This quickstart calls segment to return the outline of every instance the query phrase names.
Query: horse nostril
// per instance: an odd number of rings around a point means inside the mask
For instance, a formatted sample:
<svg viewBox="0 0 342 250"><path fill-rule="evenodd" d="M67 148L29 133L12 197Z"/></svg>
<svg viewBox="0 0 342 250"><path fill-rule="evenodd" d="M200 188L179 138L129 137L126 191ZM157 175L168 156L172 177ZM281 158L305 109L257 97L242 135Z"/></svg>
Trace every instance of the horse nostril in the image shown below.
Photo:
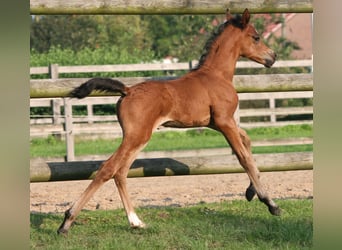
<svg viewBox="0 0 342 250"><path fill-rule="evenodd" d="M273 58L275 60L277 58L277 54L272 50L270 49L268 52L269 56Z"/></svg>
<svg viewBox="0 0 342 250"><path fill-rule="evenodd" d="M277 54L274 52L273 52L275 60L277 58Z"/></svg>

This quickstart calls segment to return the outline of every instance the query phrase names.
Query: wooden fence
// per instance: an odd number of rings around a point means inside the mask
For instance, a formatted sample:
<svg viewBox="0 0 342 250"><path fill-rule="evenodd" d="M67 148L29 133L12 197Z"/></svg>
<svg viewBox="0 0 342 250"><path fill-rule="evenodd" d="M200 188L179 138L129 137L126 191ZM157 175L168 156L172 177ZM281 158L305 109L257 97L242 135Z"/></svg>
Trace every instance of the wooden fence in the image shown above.
<svg viewBox="0 0 342 250"><path fill-rule="evenodd" d="M47 106L52 107L53 113L52 117L35 117L30 120L31 126L30 131L31 137L44 136L52 134L66 139L67 149L67 159L70 161L75 159L74 152L74 136L82 134L82 138L87 136L92 138L103 135L107 138L120 137L122 132L115 115L107 116L93 116L93 106L103 104L115 104L118 98L114 96L108 97L91 97L80 100L67 98L51 98L53 96L62 96L69 92L73 86L77 86L87 80L82 78L58 78L60 74L65 73L106 72L111 71L115 72L134 71L141 71L166 70L170 71L181 70L188 70L198 62L194 61L188 63L174 63L170 64L162 63L149 64L115 65L75 66L65 66L51 65L48 67L34 67L30 69L30 74L49 74L50 78L48 79L31 80L31 94L30 107L36 107ZM278 116L286 115L305 114L313 114L313 106L301 107L294 107L288 108L276 107L275 103L277 99L309 98L313 98L312 85L312 74L308 74L243 75L238 75L234 77L234 83L238 91L248 93L239 93L240 101L249 100L268 100L269 107L261 109L238 109L235 115L237 121L241 127L274 126L280 126L288 124L295 124L312 123L312 120L281 122L277 120ZM298 60L294 61L279 61L275 63L274 68L288 67L305 67L312 68L312 60ZM87 116L73 116L72 111L72 105L78 106L83 105L87 105ZM254 117L257 116L266 116L270 117L269 121L263 122L246 123L240 121L244 117ZM263 66L253 62L239 61L236 68L258 68ZM128 85L132 85L138 82L148 79L144 77L120 79ZM257 91L260 90L266 91L279 90L286 90L291 92L271 92L249 93L251 91ZM61 107L64 106L64 115L61 115ZM35 98L42 96L51 97L49 98ZM166 130L161 127L158 131ZM98 93L94 95L103 95L103 93ZM294 91L299 89L307 91ZM46 123L45 125L33 126Z"/></svg>
<svg viewBox="0 0 342 250"><path fill-rule="evenodd" d="M163 1L139 1L97 0L87 2L78 0L62 1L40 0L30 0L30 14L201 14L222 13L229 7L232 13L241 12L248 7L251 13L292 12L313 12L313 0L287 1L280 0L270 1L259 0L251 1L243 0L238 2L229 0L200 0L178 1L171 0ZM184 158L178 159L140 159L135 161L130 171L129 177L181 174L189 174L239 172L243 170L232 162L223 162L228 156L220 157L216 155L208 158L196 157L188 161ZM234 80L237 91L241 93L252 92L299 91L312 91L313 83L311 74L288 75L236 76ZM91 178L101 162L82 162L80 167L78 162L55 163L35 160L30 162L30 181L49 181ZM278 154L256 156L256 161L262 171L289 170L312 169L312 153L291 153L282 155ZM51 79L41 81L37 80L31 80L31 89L30 94L31 98L64 97L71 90L87 79L59 79L51 73ZM66 135L73 135L69 130L72 125L72 111L71 105L64 99ZM146 78L134 78L121 80L129 85L146 80ZM273 163L262 162L269 159L274 159ZM210 170L201 170L203 166L209 167ZM53 67L49 67L52 73ZM265 166L274 166L269 168ZM231 164L231 168L227 167Z"/></svg>

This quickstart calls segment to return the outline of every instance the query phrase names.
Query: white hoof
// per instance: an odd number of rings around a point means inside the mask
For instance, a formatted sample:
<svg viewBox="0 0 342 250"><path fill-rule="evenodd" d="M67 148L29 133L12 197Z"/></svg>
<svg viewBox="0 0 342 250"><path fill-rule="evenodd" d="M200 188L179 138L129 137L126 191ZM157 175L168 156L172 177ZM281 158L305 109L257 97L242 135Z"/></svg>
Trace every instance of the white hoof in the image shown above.
<svg viewBox="0 0 342 250"><path fill-rule="evenodd" d="M144 228L146 227L145 223L142 222L135 213L130 213L128 216L128 218L131 228Z"/></svg>

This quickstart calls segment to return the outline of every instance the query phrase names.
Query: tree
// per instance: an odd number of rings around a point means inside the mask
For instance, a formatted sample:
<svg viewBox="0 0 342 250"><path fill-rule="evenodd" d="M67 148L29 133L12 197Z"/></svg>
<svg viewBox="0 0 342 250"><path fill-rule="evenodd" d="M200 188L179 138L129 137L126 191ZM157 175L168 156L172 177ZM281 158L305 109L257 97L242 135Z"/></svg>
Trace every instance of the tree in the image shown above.
<svg viewBox="0 0 342 250"><path fill-rule="evenodd" d="M58 16L54 15L50 15L46 16L36 16L31 20L30 48L40 52L47 52L52 47L56 47L60 46L63 48L70 48L76 51L86 47L93 47L97 41L98 27L96 22L87 16L67 15L62 15Z"/></svg>
<svg viewBox="0 0 342 250"><path fill-rule="evenodd" d="M114 47L120 50L125 50L129 52L136 50L152 50L159 59L168 56L178 57L181 61L186 61L199 58L206 41L211 35L216 26L223 22L225 17L224 15L63 15L57 16L49 15L47 16L33 16L31 26L31 49L40 53L49 51L53 47L59 47L62 49L70 49L77 51L87 48L93 50L100 48L109 48ZM288 59L292 51L297 48L295 44L284 37L278 37L272 36L266 43L272 46L277 53L279 58L284 59ZM265 15L253 15L253 21L258 31L263 31L270 23L283 22L282 15L270 14L266 20Z"/></svg>
<svg viewBox="0 0 342 250"><path fill-rule="evenodd" d="M70 49L77 51L84 48L95 49L102 47L109 47L114 46L129 51L136 49L141 50L152 50L161 58L169 55L180 58L182 60L189 60L199 58L203 46L217 23L223 21L223 16L220 16L221 21L218 21L217 17L213 15L109 15L65 15L61 16L33 16L31 26L31 48L40 53L49 51L53 47L60 47L63 49Z"/></svg>
<svg viewBox="0 0 342 250"><path fill-rule="evenodd" d="M114 45L128 50L137 49L145 49L150 47L151 43L145 36L146 30L146 25L141 20L139 16L130 16L90 15L66 15L56 16L53 15L49 16L36 16L32 18L30 39L31 43L31 48L41 53L46 52L52 47L60 47L64 49L70 49L77 51L86 48L95 49L101 47L110 46Z"/></svg>
<svg viewBox="0 0 342 250"><path fill-rule="evenodd" d="M223 20L222 16L206 15L168 15L162 16L154 15L152 16L143 16L142 19L148 23L148 34L152 39L152 49L161 57L171 56L178 57L181 61L195 59L200 57L203 46L218 22L216 18Z"/></svg>

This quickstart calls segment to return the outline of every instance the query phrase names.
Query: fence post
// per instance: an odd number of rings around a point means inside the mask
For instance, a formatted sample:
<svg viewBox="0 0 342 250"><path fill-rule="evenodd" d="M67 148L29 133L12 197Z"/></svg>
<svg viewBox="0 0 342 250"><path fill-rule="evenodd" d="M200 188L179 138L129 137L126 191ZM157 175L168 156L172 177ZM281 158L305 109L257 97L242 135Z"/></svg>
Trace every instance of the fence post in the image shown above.
<svg viewBox="0 0 342 250"><path fill-rule="evenodd" d="M191 71L193 68L193 63L191 59L189 62L189 70Z"/></svg>
<svg viewBox="0 0 342 250"><path fill-rule="evenodd" d="M59 73L58 64L50 64L49 67L49 74L51 79L58 79L59 75Z"/></svg>
<svg viewBox="0 0 342 250"><path fill-rule="evenodd" d="M93 122L93 105L91 104L87 104L87 111L88 123L92 124Z"/></svg>
<svg viewBox="0 0 342 250"><path fill-rule="evenodd" d="M270 114L270 119L271 123L276 123L276 116L274 112L275 106L275 98L273 97L272 96L269 100L269 107L272 111L271 116Z"/></svg>
<svg viewBox="0 0 342 250"><path fill-rule="evenodd" d="M66 139L66 161L73 161L75 160L74 147L74 137L73 130L72 111L72 106L70 98L63 98L64 102L64 107L65 123L65 127L64 127Z"/></svg>
<svg viewBox="0 0 342 250"><path fill-rule="evenodd" d="M59 124L60 122L59 115L60 117L60 103L54 99L51 101L51 105L53 110L53 123L55 124ZM49 68L48 66L49 71L49 75L51 79L58 79L59 75L59 73L58 64L49 64Z"/></svg>
<svg viewBox="0 0 342 250"><path fill-rule="evenodd" d="M52 98L51 103L53 114L53 124L60 124L61 122L60 115L61 117L61 100L59 99L53 99Z"/></svg>

